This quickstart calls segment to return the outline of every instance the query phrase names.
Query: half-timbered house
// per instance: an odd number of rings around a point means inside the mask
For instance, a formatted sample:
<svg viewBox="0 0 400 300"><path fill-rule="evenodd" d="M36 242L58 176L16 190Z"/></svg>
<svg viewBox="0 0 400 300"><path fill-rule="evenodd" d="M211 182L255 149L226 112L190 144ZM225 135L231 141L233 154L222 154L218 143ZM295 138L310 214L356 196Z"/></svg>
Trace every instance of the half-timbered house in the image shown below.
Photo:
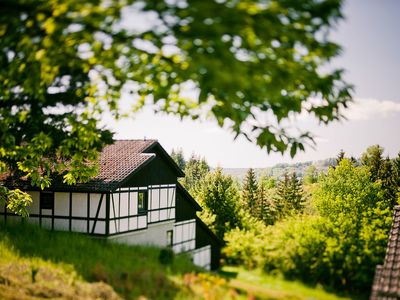
<svg viewBox="0 0 400 300"><path fill-rule="evenodd" d="M220 248L220 243L209 229L197 218L196 214L201 208L185 189L178 183L177 179L185 175L168 154L156 140L120 140L105 147L100 156L98 175L89 182L71 186L64 184L59 180L55 179L50 189L42 191L32 188L25 183L9 181L6 183L11 187L17 187L29 192L33 199L32 205L28 208L29 214L28 222L39 224L41 227L56 230L80 232L115 241L130 244L145 244L163 247L170 246L176 253L185 252L191 253L195 263L209 269L214 269L218 267ZM0 212L6 222L19 221L19 217L10 212L3 205Z"/></svg>

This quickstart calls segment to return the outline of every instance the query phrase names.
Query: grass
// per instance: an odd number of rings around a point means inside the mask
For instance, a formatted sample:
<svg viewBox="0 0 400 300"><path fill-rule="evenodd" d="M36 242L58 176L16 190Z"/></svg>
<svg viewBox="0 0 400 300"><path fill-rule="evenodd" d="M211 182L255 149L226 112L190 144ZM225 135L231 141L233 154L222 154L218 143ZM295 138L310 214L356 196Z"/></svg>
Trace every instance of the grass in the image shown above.
<svg viewBox="0 0 400 300"><path fill-rule="evenodd" d="M126 299L136 299L140 294L149 298L166 299L172 299L182 289L170 278L174 276L180 278L185 273L191 272L196 269L187 256L176 256L172 264L168 266L163 265L159 263L159 258L160 249L151 247L131 246L113 243L103 240L90 238L81 234L62 232L53 232L42 230L35 226L15 224L15 225L0 226L0 260L1 266L8 262L18 263L20 262L29 263L28 268L60 269L71 278L77 278L81 281L92 282L104 282L111 286L122 296Z"/></svg>
<svg viewBox="0 0 400 300"><path fill-rule="evenodd" d="M230 278L229 285L238 290L246 290L247 293L254 295L258 298L263 299L280 299L303 300L311 300L315 299L322 300L347 300L353 298L346 297L342 297L326 291L321 287L310 287L300 282L284 280L284 279L278 276L267 275L259 270L250 271L237 267L227 266L222 269L221 275Z"/></svg>
<svg viewBox="0 0 400 300"><path fill-rule="evenodd" d="M233 299L308 300L314 299L329 300L342 300L351 298L342 298L326 292L321 288L308 287L298 282L290 282L277 277L266 275L259 271L249 271L235 267L224 267L220 273L206 273L195 267L186 255L175 256L173 263L165 266L159 262L160 249L154 247L130 246L92 238L76 233L46 231L35 226L22 224L6 225L0 223L0 299L85 299L216 299Z"/></svg>

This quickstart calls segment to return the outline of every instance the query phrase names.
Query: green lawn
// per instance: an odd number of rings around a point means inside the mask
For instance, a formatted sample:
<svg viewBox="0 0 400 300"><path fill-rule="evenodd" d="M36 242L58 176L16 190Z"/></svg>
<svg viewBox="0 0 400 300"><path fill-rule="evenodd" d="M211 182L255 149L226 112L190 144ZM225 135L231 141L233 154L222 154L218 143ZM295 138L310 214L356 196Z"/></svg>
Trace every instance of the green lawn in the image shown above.
<svg viewBox="0 0 400 300"><path fill-rule="evenodd" d="M15 299L35 300L41 299L131 299L195 299L223 300L257 299L324 299L329 300L344 299L328 293L321 288L306 287L303 283L286 281L277 277L268 276L259 271L248 271L235 267L225 267L218 273L203 272L192 264L189 258L184 255L176 256L172 264L166 266L159 262L160 249L153 247L131 246L112 243L104 240L91 238L84 235L74 233L45 231L34 226L20 224L16 225L5 225L0 223L0 299L8 300Z"/></svg>
<svg viewBox="0 0 400 300"><path fill-rule="evenodd" d="M248 271L242 268L227 266L221 270L221 275L230 278L229 285L238 290L246 290L246 292L255 296L260 299L282 299L305 300L312 300L316 299L325 300L338 300L353 299L348 297L340 297L326 291L321 287L310 287L300 282L294 281L288 281L276 276L267 275L260 271L261 270Z"/></svg>

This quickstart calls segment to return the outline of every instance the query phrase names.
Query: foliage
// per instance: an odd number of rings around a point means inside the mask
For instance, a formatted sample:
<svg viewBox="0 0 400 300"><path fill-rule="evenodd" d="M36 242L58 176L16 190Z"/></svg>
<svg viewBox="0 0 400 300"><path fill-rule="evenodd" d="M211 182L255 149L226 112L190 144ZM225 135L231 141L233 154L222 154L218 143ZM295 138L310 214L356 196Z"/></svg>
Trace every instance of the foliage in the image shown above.
<svg viewBox="0 0 400 300"><path fill-rule="evenodd" d="M250 229L242 229L236 228L226 233L224 238L227 246L223 250L223 252L226 257L226 261L228 264L241 265L249 269L253 269L262 266L265 261L265 247L267 247L267 243L265 243L265 227L261 224L256 224Z"/></svg>
<svg viewBox="0 0 400 300"><path fill-rule="evenodd" d="M174 253L172 249L170 248L164 248L160 250L159 258L159 262L163 265L170 265L173 263L174 257Z"/></svg>
<svg viewBox="0 0 400 300"><path fill-rule="evenodd" d="M298 113L304 110L324 123L340 118L342 109L350 100L351 87L342 80L342 69L319 70L340 53L340 47L329 40L327 32L341 17L341 0L325 1L289 1L275 0L266 5L261 1L198 1L187 5L183 2L122 0L108 1L97 0L91 1L63 0L44 1L26 0L3 0L0 21L0 146L0 172L29 180L31 184L42 188L49 187L54 174L59 174L68 185L87 180L96 174L97 166L95 162L100 149L111 141L112 133L99 125L103 112L109 110L116 117L126 114L119 109L121 94L132 95L132 111L136 111L148 103L155 103L155 109L194 119L209 114L222 126L229 126L236 135L241 135L269 151L289 152L292 156L313 140L311 133L287 130L282 125L291 112ZM128 12L154 16L147 29L131 28L127 20L131 17ZM185 96L188 88L200 91L191 98ZM264 114L274 117L270 123L259 122ZM312 97L320 97L322 101L308 101Z"/></svg>
<svg viewBox="0 0 400 300"><path fill-rule="evenodd" d="M54 264L55 273L48 275L46 284L47 288L59 284L57 281L52 281L57 273L66 271L69 275L73 269L76 277L89 282L96 282L101 281L112 287L123 299L137 299L141 296L153 299L169 299L173 298L183 291L182 277L184 273L199 271L186 255L176 255L171 265L164 265L159 262L160 248L145 246L131 246L111 242L106 240L94 239L81 234L64 232L52 232L27 224L1 224L0 233L0 276L4 275L4 265L17 265L22 259L39 268L36 278L40 280L40 274L48 262ZM69 278L63 282L61 288L66 284L69 290L72 282ZM82 299L77 297L71 296L67 299ZM92 296L83 299L94 299L98 297ZM48 298L59 298L54 295ZM8 252L12 257L4 255ZM176 277L177 282L171 277Z"/></svg>
<svg viewBox="0 0 400 300"><path fill-rule="evenodd" d="M204 210L200 215L205 223L211 228L220 239L223 239L225 233L236 227L242 227L240 215L239 199L240 199L239 193L237 185L230 176L224 175L221 168L218 168L211 173L207 174L199 192L197 195L197 199Z"/></svg>
<svg viewBox="0 0 400 300"><path fill-rule="evenodd" d="M380 145L375 145L370 147L362 154L361 161L362 165L366 166L369 168L371 175L370 177L371 181L378 182L381 184L383 192L383 197L389 204L392 209L398 203L399 199L397 193L398 193L399 185L398 173L396 169L396 161L391 161L388 156L385 160L383 156L384 149Z"/></svg>
<svg viewBox="0 0 400 300"><path fill-rule="evenodd" d="M276 212L274 198L273 199L274 192L275 180L268 178L268 179L261 177L257 189L257 202L256 209L257 207L256 213L257 213L256 217L266 225L271 225L275 222L276 216Z"/></svg>
<svg viewBox="0 0 400 300"><path fill-rule="evenodd" d="M286 277L290 279L298 279L313 284L319 283L332 288L360 293L370 290L371 285L376 265L382 263L386 248L388 234L391 222L392 210L390 203L385 198L384 188L381 181L371 181L371 173L367 166L356 166L348 159L344 158L335 168L331 167L326 175L320 176L318 183L313 184L311 205L312 209L302 214L291 214L277 221L271 226L255 226L251 228L237 229L231 231L224 236L227 244L224 250L228 262L244 265L249 268L263 267L265 271L282 273ZM287 175L287 182L291 179Z"/></svg>
<svg viewBox="0 0 400 300"><path fill-rule="evenodd" d="M318 180L318 171L316 167L312 164L306 170L303 179L303 183L306 185L308 185L316 183Z"/></svg>
<svg viewBox="0 0 400 300"><path fill-rule="evenodd" d="M170 155L171 157L179 167L182 170L184 170L186 165L186 162L183 153L182 149L177 150L173 149Z"/></svg>
<svg viewBox="0 0 400 300"><path fill-rule="evenodd" d="M256 217L258 215L257 212L258 209L257 204L257 189L258 185L256 175L254 171L254 169L250 168L247 173L242 186L241 200L246 209L248 210L251 215Z"/></svg>
<svg viewBox="0 0 400 300"><path fill-rule="evenodd" d="M285 173L283 178L279 182L277 186L276 199L278 210L278 216L280 217L284 216L288 214L301 212L304 207L304 198L302 186L301 181L297 177L295 171L290 175Z"/></svg>
<svg viewBox="0 0 400 300"><path fill-rule="evenodd" d="M210 167L204 158L201 158L193 154L187 162L184 170L185 176L181 181L182 184L187 190L195 195L201 188L202 183L207 175L210 171Z"/></svg>
<svg viewBox="0 0 400 300"><path fill-rule="evenodd" d="M331 228L327 242L326 257L330 271L328 277L331 284L348 288L361 289L370 287L376 265L382 262L386 248L388 231L390 227L392 212L391 208L382 196L381 185L377 182L370 182L370 170L365 167L355 167L349 160L344 159L335 170L330 169L327 176L322 179L318 188L314 194L316 204L321 215Z"/></svg>

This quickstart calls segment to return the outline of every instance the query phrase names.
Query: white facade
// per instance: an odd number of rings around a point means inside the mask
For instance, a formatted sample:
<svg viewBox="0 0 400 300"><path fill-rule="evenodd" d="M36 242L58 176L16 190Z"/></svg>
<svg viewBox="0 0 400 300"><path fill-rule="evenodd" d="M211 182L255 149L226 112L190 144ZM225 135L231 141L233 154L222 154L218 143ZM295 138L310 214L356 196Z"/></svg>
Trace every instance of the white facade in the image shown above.
<svg viewBox="0 0 400 300"><path fill-rule="evenodd" d="M124 233L117 235L109 237L110 240L120 243L123 243L133 245L150 245L155 246L164 247L168 246L169 241L168 240L168 236L167 231L173 231L174 221L169 221L165 222L152 224L149 224L146 230L141 230L132 232Z"/></svg>
<svg viewBox="0 0 400 300"><path fill-rule="evenodd" d="M32 196L33 202L28 208L29 215L28 222L38 224L44 228L65 231L69 231L101 235L117 235L137 231L148 231L151 224L166 223L166 226L151 226L158 229L154 230L155 236L146 233L138 239L143 243L155 244L151 241L155 240L157 245L166 245L166 230L173 230L173 223L175 219L175 208L176 184L155 186L122 188L110 193L107 206L107 193L54 192L54 198L50 210L41 203L41 191L26 191ZM20 221L20 217L10 212L6 216L7 222ZM164 230L161 241L157 231ZM0 213L4 213L4 206L0 206ZM110 216L107 222L107 210ZM139 201L140 197L142 201L140 208Z"/></svg>
<svg viewBox="0 0 400 300"><path fill-rule="evenodd" d="M211 246L209 245L206 246L201 248L196 249L192 251L193 263L208 270L212 269L211 268Z"/></svg>
<svg viewBox="0 0 400 300"><path fill-rule="evenodd" d="M173 249L175 253L186 252L195 249L196 239L196 222L195 218L190 220L187 220L175 223L174 225L173 238Z"/></svg>

